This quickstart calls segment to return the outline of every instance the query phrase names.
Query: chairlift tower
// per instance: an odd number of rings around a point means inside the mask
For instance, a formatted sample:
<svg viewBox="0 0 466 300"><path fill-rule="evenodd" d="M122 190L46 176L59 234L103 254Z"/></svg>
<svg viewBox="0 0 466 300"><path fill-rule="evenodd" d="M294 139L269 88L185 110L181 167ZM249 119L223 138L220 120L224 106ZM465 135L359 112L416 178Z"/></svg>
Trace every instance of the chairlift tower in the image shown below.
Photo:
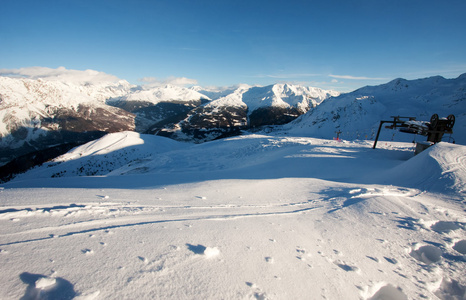
<svg viewBox="0 0 466 300"><path fill-rule="evenodd" d="M392 116L393 120L381 120L374 143L373 148L375 150L382 126L385 122L391 124L385 127L389 129L398 130L402 132L427 136L427 142L420 142L416 144L416 149L415 153L418 154L432 145L440 142L445 134L453 134L453 127L455 123L455 116L451 114L446 118L439 118L438 114L431 115L430 122L422 121L418 121L413 117Z"/></svg>

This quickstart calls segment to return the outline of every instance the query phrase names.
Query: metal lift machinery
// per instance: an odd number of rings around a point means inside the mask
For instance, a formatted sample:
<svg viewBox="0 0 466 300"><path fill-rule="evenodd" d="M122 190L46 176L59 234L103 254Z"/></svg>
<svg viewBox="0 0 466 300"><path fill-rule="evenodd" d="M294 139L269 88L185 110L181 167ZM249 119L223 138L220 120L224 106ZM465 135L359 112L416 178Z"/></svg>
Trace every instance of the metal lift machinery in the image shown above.
<svg viewBox="0 0 466 300"><path fill-rule="evenodd" d="M427 142L421 142L417 143L415 153L418 154L432 145L441 141L444 135L445 134L453 134L453 127L455 123L455 116L451 114L446 118L439 118L438 114L433 114L429 122L423 121L418 121L413 117L392 116L393 120L387 121L381 120L374 143L373 148L375 150L382 126L385 123L391 124L385 128L402 131L402 132L427 136Z"/></svg>

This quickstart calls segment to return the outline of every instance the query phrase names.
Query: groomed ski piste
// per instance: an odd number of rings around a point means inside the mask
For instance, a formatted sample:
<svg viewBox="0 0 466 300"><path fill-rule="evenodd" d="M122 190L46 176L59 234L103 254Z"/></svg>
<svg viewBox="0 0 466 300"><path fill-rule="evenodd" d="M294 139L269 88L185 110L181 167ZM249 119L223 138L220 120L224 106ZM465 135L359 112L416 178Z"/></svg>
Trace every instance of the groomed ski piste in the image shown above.
<svg viewBox="0 0 466 300"><path fill-rule="evenodd" d="M75 149L0 186L0 299L466 299L466 146L440 143L414 157L413 144L379 141L377 149L372 149L372 141L339 141L281 135L252 134L200 144L181 143L161 137L124 132L109 135Z"/></svg>

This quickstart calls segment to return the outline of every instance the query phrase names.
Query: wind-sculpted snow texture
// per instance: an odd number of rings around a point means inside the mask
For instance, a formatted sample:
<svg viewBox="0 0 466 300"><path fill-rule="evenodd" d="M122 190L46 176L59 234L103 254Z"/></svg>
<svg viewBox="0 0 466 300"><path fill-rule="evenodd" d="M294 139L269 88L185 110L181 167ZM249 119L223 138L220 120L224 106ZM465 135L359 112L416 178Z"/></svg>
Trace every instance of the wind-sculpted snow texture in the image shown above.
<svg viewBox="0 0 466 300"><path fill-rule="evenodd" d="M456 143L466 145L466 74L454 79L446 79L440 76L415 80L396 79L386 84L378 86L370 86L326 100L316 108L291 123L287 127L291 134L325 138L331 138L336 136L336 131L341 131L340 137L344 139L374 139L381 120L393 120L391 116L414 117L421 121L429 121L432 115L436 114L445 118L451 114L455 115L456 121L453 130L453 137ZM425 137L420 137L383 128L381 132L380 140L411 141L415 139L425 141ZM448 141L450 136L446 135L443 140Z"/></svg>
<svg viewBox="0 0 466 300"><path fill-rule="evenodd" d="M182 143L160 137L124 132L109 135L75 149L0 186L0 299L185 299L464 299L466 290L466 150L465 146L440 143L414 157L411 143L382 143L378 149L371 149L372 143L325 140L312 138L270 135L247 135L195 145Z"/></svg>

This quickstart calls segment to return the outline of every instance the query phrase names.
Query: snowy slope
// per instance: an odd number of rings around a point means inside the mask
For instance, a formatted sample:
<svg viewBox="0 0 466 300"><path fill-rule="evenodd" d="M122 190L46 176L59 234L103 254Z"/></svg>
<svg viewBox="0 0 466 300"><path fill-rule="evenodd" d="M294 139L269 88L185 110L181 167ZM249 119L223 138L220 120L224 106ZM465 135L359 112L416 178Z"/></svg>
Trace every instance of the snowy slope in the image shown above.
<svg viewBox="0 0 466 300"><path fill-rule="evenodd" d="M391 120L390 116L416 117L417 120L429 121L431 116L436 113L441 117L446 117L451 114L455 115L456 119L453 136L457 143L466 144L466 74L454 79L446 79L440 76L415 80L397 79L379 86L370 86L326 100L314 110L296 120L287 127L291 134L329 138L335 137L338 130L342 131L340 137L344 139L373 139L376 133L381 120ZM414 136L386 129L382 131L382 139L389 140L393 138L396 140L407 141L413 140ZM426 140L423 136L417 140Z"/></svg>
<svg viewBox="0 0 466 300"><path fill-rule="evenodd" d="M374 151L370 142L345 142L293 136L248 135L195 145L178 143L164 138L118 132L75 149L58 159L33 170L0 187L0 299L33 298L40 294L51 299L265 299L464 299L466 295L466 190L466 146L440 143L413 158L412 145L403 143L383 143ZM90 170L95 167L84 163L92 159L107 165L127 161L95 176L73 176L65 174L58 178L49 178L61 168L72 170L77 167Z"/></svg>
<svg viewBox="0 0 466 300"><path fill-rule="evenodd" d="M27 173L27 176L32 176L38 178L45 176L50 177L106 175L114 170L127 165L133 165L142 162L149 161L164 152L185 147L185 144L157 136L149 135L140 135L139 133L126 131L122 132L109 134L99 139L75 148L65 154L60 156L40 167Z"/></svg>
<svg viewBox="0 0 466 300"><path fill-rule="evenodd" d="M439 143L409 160L390 170L383 175L383 180L392 184L408 186L440 193L452 192L463 196L466 191L466 147L448 143Z"/></svg>

